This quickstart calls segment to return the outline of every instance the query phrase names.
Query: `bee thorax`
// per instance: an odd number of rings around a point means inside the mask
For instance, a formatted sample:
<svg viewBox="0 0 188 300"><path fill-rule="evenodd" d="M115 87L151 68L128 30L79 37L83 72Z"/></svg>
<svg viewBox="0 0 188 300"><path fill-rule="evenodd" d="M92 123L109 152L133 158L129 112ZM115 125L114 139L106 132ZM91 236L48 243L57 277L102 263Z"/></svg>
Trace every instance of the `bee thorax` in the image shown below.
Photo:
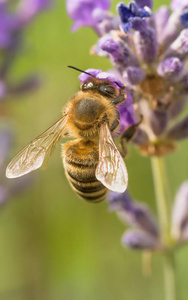
<svg viewBox="0 0 188 300"><path fill-rule="evenodd" d="M86 130L91 128L96 121L104 110L105 108L104 106L99 100L90 98L85 98L87 99L81 99L77 104L75 110L75 118L74 120L76 127L82 130Z"/></svg>

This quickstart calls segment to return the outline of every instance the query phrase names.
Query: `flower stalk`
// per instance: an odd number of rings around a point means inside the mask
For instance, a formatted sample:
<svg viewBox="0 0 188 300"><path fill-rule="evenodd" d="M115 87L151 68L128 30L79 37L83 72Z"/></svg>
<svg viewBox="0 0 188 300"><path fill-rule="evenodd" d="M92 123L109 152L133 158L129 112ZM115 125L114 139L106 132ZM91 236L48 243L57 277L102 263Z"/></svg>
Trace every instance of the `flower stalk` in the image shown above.
<svg viewBox="0 0 188 300"><path fill-rule="evenodd" d="M165 168L164 159L160 157L151 157L154 186L157 206L160 226L161 238L164 245L167 250L164 253L164 280L165 288L166 300L178 300L177 295L176 273L175 266L175 256L173 250L170 249L173 243L173 239L172 239L170 230L171 226L171 211L170 194L168 186L168 182Z"/></svg>

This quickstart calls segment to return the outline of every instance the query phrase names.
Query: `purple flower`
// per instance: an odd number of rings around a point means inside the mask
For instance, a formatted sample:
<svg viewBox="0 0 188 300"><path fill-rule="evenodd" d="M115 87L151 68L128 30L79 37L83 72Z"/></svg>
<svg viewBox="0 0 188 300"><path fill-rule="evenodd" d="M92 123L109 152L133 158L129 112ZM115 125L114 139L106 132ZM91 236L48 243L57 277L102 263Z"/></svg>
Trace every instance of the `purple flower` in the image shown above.
<svg viewBox="0 0 188 300"><path fill-rule="evenodd" d="M116 78L114 74L109 73L105 72L101 72L103 71L99 69L87 69L86 72L91 74L92 75L96 78L100 79L104 79L108 80L113 83L116 87L118 89L123 88L124 86L122 82L117 78ZM90 78L92 77L90 75L85 73L81 73L79 76L79 80L83 83L84 82Z"/></svg>
<svg viewBox="0 0 188 300"><path fill-rule="evenodd" d="M8 157L13 143L13 130L10 125L2 121L0 121L0 182L1 180L0 189L0 206L8 201L14 196L18 194L33 183L33 179L34 179L33 175L29 175L24 177L17 180L12 180L10 183L9 181L5 179L5 169L7 162Z"/></svg>
<svg viewBox="0 0 188 300"><path fill-rule="evenodd" d="M0 6L0 48L6 48L10 46L14 43L14 36L13 36L18 28L19 23L18 20L17 16L9 12L8 11L8 4L6 3L1 3Z"/></svg>
<svg viewBox="0 0 188 300"><path fill-rule="evenodd" d="M118 66L118 70L120 70L124 73L125 68L131 65L138 67L139 63L139 62L135 55L134 51L133 51L128 47L127 43L122 43L122 41L117 32L118 31L113 31L110 33L105 35L101 38L99 39L98 44L98 53L97 51L94 53L100 56L100 47L103 51L107 52L106 53L112 61L115 66Z"/></svg>
<svg viewBox="0 0 188 300"><path fill-rule="evenodd" d="M6 162L6 160L9 154L10 148L12 144L13 135L13 131L11 127L9 126L8 126L2 122L0 124L1 125L0 128L0 170L2 170Z"/></svg>
<svg viewBox="0 0 188 300"><path fill-rule="evenodd" d="M187 116L180 121L170 128L169 129L167 132L167 136L169 139L176 140L180 140L188 137L188 116Z"/></svg>
<svg viewBox="0 0 188 300"><path fill-rule="evenodd" d="M74 24L72 28L73 31L77 30L80 27L85 26L89 26L94 28L95 29L97 28L97 24L101 22L103 19L106 11L109 9L110 5L110 1L108 0L95 0L97 1L91 0L76 0L78 1L71 0L67 0L66 4L67 6L67 11L70 18L74 20Z"/></svg>
<svg viewBox="0 0 188 300"><path fill-rule="evenodd" d="M165 58L171 57L170 58L174 57L178 58L183 61L187 58L188 54L188 29L183 29L178 36L170 46L164 54Z"/></svg>
<svg viewBox="0 0 188 300"><path fill-rule="evenodd" d="M171 8L173 11L177 11L180 10L180 11L184 9L184 8L188 8L188 4L186 0L172 0L171 3Z"/></svg>
<svg viewBox="0 0 188 300"><path fill-rule="evenodd" d="M0 102L4 102L4 106L8 99L19 93L31 91L39 85L40 81L37 75L29 75L17 82L11 79L11 74L10 72L14 62L19 55L24 43L23 38L23 33L26 28L26 25L40 12L48 7L52 0L22 0L16 2L13 6L9 5L11 1L0 1L0 48L1 52L0 71ZM31 175L15 180L8 181L5 177L5 168L12 143L13 137L13 130L10 125L5 122L3 118L0 118L0 177L1 181L0 188L0 205L4 204L14 196L21 192L33 182L33 176Z"/></svg>
<svg viewBox="0 0 188 300"><path fill-rule="evenodd" d="M130 248L135 249L158 249L160 244L159 239L159 233L158 226L155 219L153 215L149 209L145 204L139 202L133 201L127 191L122 194L119 194L114 192L110 192L108 199L110 210L116 210L119 217L124 222L133 228L124 234L122 239L122 243Z"/></svg>
<svg viewBox="0 0 188 300"><path fill-rule="evenodd" d="M179 123L175 120L181 112L186 102L188 89L188 74L186 62L188 55L188 35L187 31L182 24L182 18L187 21L187 5L184 1L180 2L178 10L175 9L179 2L174 0L171 5L175 11L170 14L169 10L166 6L162 6L156 13L151 14L152 1L138 1L125 5L122 1L118 4L117 9L120 19L120 26L115 31L109 26L109 32L100 31L100 38L97 43L92 52L98 55L107 56L111 61L114 68L113 72L126 87L127 101L117 108L120 110L120 132L124 133L130 123L135 124L138 120L142 120L137 128L136 132L130 141L137 145L142 155L153 155L160 156L165 155L175 150L175 141L179 139L188 137L187 132L187 123L186 118ZM129 108L127 104L129 98L133 102ZM174 120L173 127L171 124L172 117ZM105 14L102 23L106 20ZM126 33L122 32L122 28Z"/></svg>
<svg viewBox="0 0 188 300"><path fill-rule="evenodd" d="M129 126L133 124L137 124L138 121L137 120L134 113L133 101L131 96L130 93L126 93L127 97L125 101L120 105L119 104L118 108L120 115L120 134L122 134Z"/></svg>
<svg viewBox="0 0 188 300"><path fill-rule="evenodd" d="M52 0L21 0L18 7L18 11L19 21L23 24L29 22L39 13L48 8L51 4Z"/></svg>
<svg viewBox="0 0 188 300"><path fill-rule="evenodd" d="M121 20L121 24L124 31L127 32L129 31L135 21L139 21L143 20L143 19L151 16L151 14L148 7L147 11L145 8L139 8L135 2L130 2L128 6L126 5L122 2L120 2L117 6L117 10Z"/></svg>
<svg viewBox="0 0 188 300"><path fill-rule="evenodd" d="M181 17L181 21L182 25L186 28L188 28L188 9L187 9L182 13Z"/></svg>
<svg viewBox="0 0 188 300"><path fill-rule="evenodd" d="M52 0L21 0L16 7L14 11L10 11L8 1L6 2L0 3L0 48L4 48L3 49L16 47L17 45L20 41L20 35L23 30L24 30L24 26L29 22L39 13L45 9L48 8Z"/></svg>
<svg viewBox="0 0 188 300"><path fill-rule="evenodd" d="M175 57L171 57L166 59L160 63L159 63L157 71L160 76L168 79L168 78L172 79L176 77L180 74L183 69L183 64L180 60L179 58Z"/></svg>
<svg viewBox="0 0 188 300"><path fill-rule="evenodd" d="M7 90L5 83L6 82L4 82L0 80L0 103L1 101L1 100L5 98Z"/></svg>
<svg viewBox="0 0 188 300"><path fill-rule="evenodd" d="M184 239L184 233L185 231L187 235L188 215L188 183L186 180L180 187L176 195L172 213L172 233L175 239Z"/></svg>
<svg viewBox="0 0 188 300"><path fill-rule="evenodd" d="M122 238L123 245L127 247L132 249L145 250L156 250L165 251L165 246L163 238L162 238L155 218L149 208L144 204L140 202L133 200L127 191L121 194L113 192L109 192L108 199L109 207L110 211L116 211L118 216L124 223L129 225L131 229L125 232ZM171 239L173 242L172 247L177 247L175 246L181 245L188 241L188 180L180 186L176 195L174 204L172 208L171 233Z"/></svg>
<svg viewBox="0 0 188 300"><path fill-rule="evenodd" d="M114 192L110 192L108 199L111 210L116 210L121 218L123 220L131 226L147 232L148 233L156 237L158 237L159 232L158 229L155 219L153 215L149 209L145 204L134 201L132 199L127 191L121 194L119 194Z"/></svg>
<svg viewBox="0 0 188 300"><path fill-rule="evenodd" d="M172 237L175 239L176 243L180 245L188 242L188 181L185 181L180 187L177 192L176 195L175 200L172 211L172 230L171 228Z"/></svg>
<svg viewBox="0 0 188 300"><path fill-rule="evenodd" d="M149 251L160 249L160 244L158 240L145 232L138 230L127 230L122 237L122 244L127 247L134 250L151 250Z"/></svg>
<svg viewBox="0 0 188 300"><path fill-rule="evenodd" d="M151 8L152 8L153 4L153 1L151 0L135 0L136 3L139 8L144 8L145 6Z"/></svg>
<svg viewBox="0 0 188 300"><path fill-rule="evenodd" d="M18 82L11 80L10 71L16 58L19 55L24 43L23 44L22 36L25 29L29 22L40 12L48 7L52 0L22 0L14 6L14 9L10 9L8 0L3 2L4 3L0 3L0 50L2 49L1 55L0 72L0 102L7 100L7 98L16 94L25 92L33 89L39 87L40 81L37 75L30 75Z"/></svg>
<svg viewBox="0 0 188 300"><path fill-rule="evenodd" d="M128 80L128 83L132 85L136 85L138 84L145 79L146 74L145 74L144 70L143 70L140 68L132 66L128 67L127 67L123 73L123 77L127 82Z"/></svg>

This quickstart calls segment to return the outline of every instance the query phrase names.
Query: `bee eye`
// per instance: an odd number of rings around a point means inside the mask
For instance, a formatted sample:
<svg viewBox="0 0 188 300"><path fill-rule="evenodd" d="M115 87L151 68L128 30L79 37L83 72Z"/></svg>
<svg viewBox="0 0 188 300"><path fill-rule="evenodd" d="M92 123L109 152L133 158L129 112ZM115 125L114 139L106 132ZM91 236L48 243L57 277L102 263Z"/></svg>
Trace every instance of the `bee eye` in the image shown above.
<svg viewBox="0 0 188 300"><path fill-rule="evenodd" d="M103 85L105 84L101 85L100 85L98 89L100 89L98 90L106 95L113 96L115 93L115 88L113 86L109 85Z"/></svg>
<svg viewBox="0 0 188 300"><path fill-rule="evenodd" d="M82 85L82 90L86 90L92 88L93 88L93 83L91 82L87 82Z"/></svg>

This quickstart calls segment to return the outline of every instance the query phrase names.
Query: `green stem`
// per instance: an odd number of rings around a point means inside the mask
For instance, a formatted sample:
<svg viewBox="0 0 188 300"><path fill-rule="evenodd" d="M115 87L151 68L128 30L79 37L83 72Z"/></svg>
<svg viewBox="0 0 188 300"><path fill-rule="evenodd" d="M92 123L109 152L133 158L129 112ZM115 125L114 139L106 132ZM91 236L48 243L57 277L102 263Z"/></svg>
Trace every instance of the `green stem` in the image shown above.
<svg viewBox="0 0 188 300"><path fill-rule="evenodd" d="M152 160L152 166L154 186L155 190L156 200L158 212L161 236L162 241L166 248L170 248L173 242L171 236L170 230L171 222L171 208L170 193L169 193L167 177L166 175L164 162L163 158L156 157L152 157L151 162ZM166 251L164 255L164 273L165 293L166 295L165 300L177 300L176 281L175 263L175 259L173 251Z"/></svg>

